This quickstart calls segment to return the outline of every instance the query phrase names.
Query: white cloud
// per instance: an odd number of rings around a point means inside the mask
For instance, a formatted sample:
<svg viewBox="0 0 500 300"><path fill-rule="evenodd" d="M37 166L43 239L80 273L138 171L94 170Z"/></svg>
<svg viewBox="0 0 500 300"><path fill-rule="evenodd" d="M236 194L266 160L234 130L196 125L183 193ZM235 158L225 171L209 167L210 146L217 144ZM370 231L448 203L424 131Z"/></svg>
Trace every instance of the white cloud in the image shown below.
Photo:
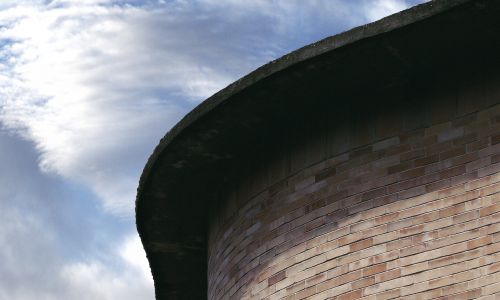
<svg viewBox="0 0 500 300"><path fill-rule="evenodd" d="M133 269L137 271L138 274L142 275L142 277L136 280L143 280L152 283L152 279L148 260L147 259L144 254L144 250L141 242L139 236L134 234L127 237L124 242L123 247L121 247L120 255L125 262Z"/></svg>
<svg viewBox="0 0 500 300"><path fill-rule="evenodd" d="M110 300L117 299L154 299L154 295L152 289L153 282L148 263L143 250L142 245L137 235L130 235L119 247L119 257L120 261L123 265L120 270L111 269L108 265L96 260L65 265L60 270L61 283L66 285L67 294L66 299L87 299L91 300L96 299Z"/></svg>
<svg viewBox="0 0 500 300"><path fill-rule="evenodd" d="M108 300L121 299L125 300L154 299L153 282L147 261L141 244L136 234L131 234L123 243L116 245L115 253L106 253L107 261L102 261L94 257L79 261L64 260L60 257L61 252L51 234L42 231L46 224L42 223L38 220L33 220L33 216L27 219L24 213L22 218L15 217L7 219L15 224L0 229L0 240L3 246L0 250L0 258L2 262L2 267L0 271L0 300L22 300L43 299L50 300L67 299L92 300L97 299ZM4 210L1 217L7 217Z"/></svg>
<svg viewBox="0 0 500 300"><path fill-rule="evenodd" d="M403 0L377 0L373 1L372 5L364 7L364 12L368 20L375 21L382 18L386 16L408 8L407 2Z"/></svg>

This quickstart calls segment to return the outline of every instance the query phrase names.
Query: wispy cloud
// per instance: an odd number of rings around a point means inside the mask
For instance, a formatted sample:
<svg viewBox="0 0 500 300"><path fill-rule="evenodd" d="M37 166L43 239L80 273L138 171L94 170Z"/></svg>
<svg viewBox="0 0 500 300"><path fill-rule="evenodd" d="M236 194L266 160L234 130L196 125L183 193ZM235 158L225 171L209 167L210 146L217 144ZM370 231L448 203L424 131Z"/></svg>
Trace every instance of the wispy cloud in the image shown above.
<svg viewBox="0 0 500 300"><path fill-rule="evenodd" d="M44 299L50 300L67 299L86 299L90 300L99 299L107 300L120 299L128 300L137 299L154 299L153 284L146 258L139 238L134 234L116 245L115 249L125 249L124 251L106 253L107 260L101 260L95 257L79 260L65 260L60 257L60 249L55 248L59 245L51 235L43 232L44 224L33 218L28 218L24 215L12 215L8 221L12 223L7 227L0 228L0 241L4 244L0 250L0 259L2 259L2 267L0 271L0 299L12 299L21 300ZM5 217L4 211L1 217Z"/></svg>
<svg viewBox="0 0 500 300"><path fill-rule="evenodd" d="M143 254L143 248L138 236L134 235L126 239L123 243L119 245L122 250L117 255L117 260L121 265L115 269L109 267L109 265L97 260L92 260L65 265L59 270L57 283L64 286L62 289L67 291L62 296L60 292L54 293L54 299L86 299L90 300L99 299L154 299L154 294L151 288L153 284L150 274L148 262Z"/></svg>

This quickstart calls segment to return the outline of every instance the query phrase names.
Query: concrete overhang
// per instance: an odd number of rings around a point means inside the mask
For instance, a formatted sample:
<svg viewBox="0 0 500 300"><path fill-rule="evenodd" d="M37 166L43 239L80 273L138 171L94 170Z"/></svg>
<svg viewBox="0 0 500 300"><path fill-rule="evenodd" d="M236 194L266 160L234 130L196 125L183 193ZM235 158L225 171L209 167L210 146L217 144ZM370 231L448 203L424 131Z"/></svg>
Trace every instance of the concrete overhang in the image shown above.
<svg viewBox="0 0 500 300"><path fill-rule="evenodd" d="M240 173L251 168L253 162L264 159L276 144L276 137L287 131L300 129L300 123L308 113L326 105L342 114L357 109L368 110L384 98L375 96L405 89L415 90L456 80L456 74L473 73L499 65L500 53L500 0L439 0L420 5L374 22L325 39L297 50L261 67L208 98L187 115L163 137L147 162L140 180L136 203L137 227L149 260L154 280L157 299L206 299L207 283L207 214L209 203L229 183L237 179Z"/></svg>

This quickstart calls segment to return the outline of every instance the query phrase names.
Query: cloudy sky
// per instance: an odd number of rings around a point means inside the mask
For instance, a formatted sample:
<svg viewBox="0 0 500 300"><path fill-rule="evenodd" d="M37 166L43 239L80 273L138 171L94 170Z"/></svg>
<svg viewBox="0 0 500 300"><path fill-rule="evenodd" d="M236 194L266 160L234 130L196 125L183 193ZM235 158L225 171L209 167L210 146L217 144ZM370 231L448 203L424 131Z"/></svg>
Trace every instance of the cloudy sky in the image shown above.
<svg viewBox="0 0 500 300"><path fill-rule="evenodd" d="M154 299L154 292L148 264L135 229L134 202L138 179L146 160L161 137L185 114L205 98L261 65L306 44L380 18L424 1L418 0L112 0L0 0L0 300L51 299Z"/></svg>

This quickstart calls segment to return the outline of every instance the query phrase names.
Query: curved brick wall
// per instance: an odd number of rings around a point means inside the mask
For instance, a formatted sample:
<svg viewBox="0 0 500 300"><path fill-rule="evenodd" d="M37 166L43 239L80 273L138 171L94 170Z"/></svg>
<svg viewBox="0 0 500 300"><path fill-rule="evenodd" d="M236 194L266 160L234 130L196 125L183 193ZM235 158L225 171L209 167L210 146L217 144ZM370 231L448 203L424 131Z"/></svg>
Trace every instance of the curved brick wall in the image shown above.
<svg viewBox="0 0 500 300"><path fill-rule="evenodd" d="M500 104L499 79L488 83L467 84L415 101L416 107L422 104L423 109L407 109L406 103L385 112L372 112L372 119L356 120L354 125L339 126L334 130L313 140L331 140L327 143L300 142L280 160L264 161L257 172L247 177L213 208L209 231L208 268L208 299L427 299L445 297L456 299L493 299L495 294L500 292Z"/></svg>

